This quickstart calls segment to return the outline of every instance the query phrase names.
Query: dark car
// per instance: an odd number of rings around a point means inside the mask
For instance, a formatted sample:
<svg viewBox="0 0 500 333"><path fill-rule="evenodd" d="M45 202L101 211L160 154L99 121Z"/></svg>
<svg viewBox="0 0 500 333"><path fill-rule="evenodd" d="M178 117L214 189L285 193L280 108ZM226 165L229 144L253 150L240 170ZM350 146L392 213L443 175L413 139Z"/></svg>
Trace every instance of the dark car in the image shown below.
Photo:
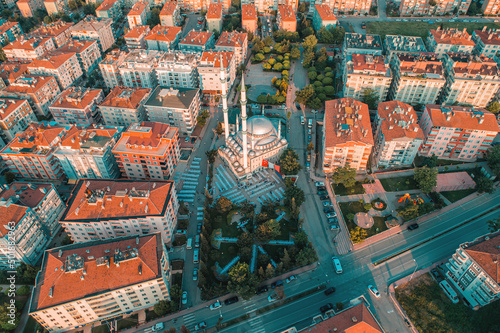
<svg viewBox="0 0 500 333"><path fill-rule="evenodd" d="M264 293L268 291L268 286L266 285L264 286L262 286L257 289L256 294L259 294L257 295Z"/></svg>
<svg viewBox="0 0 500 333"><path fill-rule="evenodd" d="M202 225L201 223L198 223L197 228L197 233L201 233Z"/></svg>
<svg viewBox="0 0 500 333"><path fill-rule="evenodd" d="M282 280L278 280L274 282L271 285L271 289L275 289L276 287L281 286L283 285L283 281Z"/></svg>
<svg viewBox="0 0 500 333"><path fill-rule="evenodd" d="M301 108L299 104L296 104L296 106L297 110L301 110Z"/></svg>
<svg viewBox="0 0 500 333"><path fill-rule="evenodd" d="M326 212L326 214L334 212L334 209L330 207L324 207L323 210L325 214Z"/></svg>
<svg viewBox="0 0 500 333"><path fill-rule="evenodd" d="M435 268L431 270L430 273L434 279L438 282L441 282L443 279L439 272L435 269Z"/></svg>
<svg viewBox="0 0 500 333"><path fill-rule="evenodd" d="M191 139L191 143L194 144L196 140L196 138L194 137L192 138Z"/></svg>
<svg viewBox="0 0 500 333"><path fill-rule="evenodd" d="M228 305L236 303L239 300L237 296L236 296L229 298L224 301L225 305Z"/></svg>
<svg viewBox="0 0 500 333"><path fill-rule="evenodd" d="M323 314L324 313L328 311L333 309L333 305L331 303L327 303L327 304L321 307L320 310Z"/></svg>
<svg viewBox="0 0 500 333"><path fill-rule="evenodd" d="M322 200L329 200L329 196L327 195L323 196L322 197L321 195L320 200L324 201Z"/></svg>
<svg viewBox="0 0 500 333"><path fill-rule="evenodd" d="M327 191L318 191L317 195L318 194L320 196L327 195Z"/></svg>
<svg viewBox="0 0 500 333"><path fill-rule="evenodd" d="M418 228L420 226L416 223L409 225L407 229L411 231L412 230L414 230Z"/></svg>
<svg viewBox="0 0 500 333"><path fill-rule="evenodd" d="M331 288L327 288L324 292L326 296L327 294L327 296L335 292L336 291L335 287L329 287Z"/></svg>
<svg viewBox="0 0 500 333"><path fill-rule="evenodd" d="M272 106L270 105L265 105L264 108L267 109L272 109Z"/></svg>
<svg viewBox="0 0 500 333"><path fill-rule="evenodd" d="M319 186L316 188L318 191L322 191L326 190L326 187L324 186Z"/></svg>

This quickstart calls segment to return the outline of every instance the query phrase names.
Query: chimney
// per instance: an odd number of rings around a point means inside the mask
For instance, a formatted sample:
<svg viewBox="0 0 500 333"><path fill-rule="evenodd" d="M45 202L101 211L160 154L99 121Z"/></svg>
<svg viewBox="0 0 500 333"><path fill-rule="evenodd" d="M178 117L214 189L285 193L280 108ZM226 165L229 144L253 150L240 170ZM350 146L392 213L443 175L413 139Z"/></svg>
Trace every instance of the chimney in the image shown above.
<svg viewBox="0 0 500 333"><path fill-rule="evenodd" d="M356 317L354 315L352 318L352 322L356 323L358 321Z"/></svg>

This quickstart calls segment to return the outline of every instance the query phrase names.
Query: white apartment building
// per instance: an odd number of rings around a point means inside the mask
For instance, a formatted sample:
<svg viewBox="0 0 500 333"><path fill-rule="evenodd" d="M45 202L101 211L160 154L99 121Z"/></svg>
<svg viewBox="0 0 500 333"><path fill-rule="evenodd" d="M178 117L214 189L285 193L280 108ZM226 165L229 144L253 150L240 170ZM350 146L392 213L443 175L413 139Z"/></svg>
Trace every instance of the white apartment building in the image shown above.
<svg viewBox="0 0 500 333"><path fill-rule="evenodd" d="M389 59L392 59L393 55L401 54L402 55L417 55L421 52L427 52L427 50L423 40L421 37L410 36L394 35L386 35L383 43L385 51Z"/></svg>
<svg viewBox="0 0 500 333"><path fill-rule="evenodd" d="M412 106L398 101L390 101L378 104L377 114L375 120L376 133L375 134L374 160L375 164L379 169L397 166L411 166L416 155L420 147L424 140L424 135L422 130L418 124L418 117Z"/></svg>
<svg viewBox="0 0 500 333"><path fill-rule="evenodd" d="M165 53L160 56L156 70L157 78L159 86L170 87L193 88L199 87L199 77L197 69L201 56L197 53L185 53L181 51L176 51L174 52Z"/></svg>
<svg viewBox="0 0 500 333"><path fill-rule="evenodd" d="M97 106L104 98L102 89L94 89L79 87L70 87L62 92L49 107L49 109L54 118L54 120L63 125L88 125L101 122L101 116L98 110Z"/></svg>
<svg viewBox="0 0 500 333"><path fill-rule="evenodd" d="M36 116L30 106L28 101L23 99L2 98L0 100L0 136L4 141L8 142L14 138L16 134L25 130L29 125L29 124L37 121Z"/></svg>
<svg viewBox="0 0 500 333"><path fill-rule="evenodd" d="M28 65L28 69L31 74L53 76L55 77L62 91L70 86L84 74L79 63L76 53L70 52L72 53L63 53L52 55L42 60L35 59Z"/></svg>
<svg viewBox="0 0 500 333"><path fill-rule="evenodd" d="M119 68L124 61L127 54L125 51L113 50L108 53L104 59L100 62L99 67L102 76L105 84L107 88L112 89L117 86L122 84L122 80L120 75Z"/></svg>
<svg viewBox="0 0 500 333"><path fill-rule="evenodd" d="M248 50L248 37L247 33L230 32L224 31L220 36L215 46L215 51L224 51L233 52L235 59L235 63L236 67L240 66L245 60L246 55Z"/></svg>
<svg viewBox="0 0 500 333"><path fill-rule="evenodd" d="M29 36L33 37L46 38L51 38L53 41L56 47L60 47L67 43L71 37L71 27L75 24L71 22L66 22L59 20L48 24L42 23L42 25L38 28L33 31L29 32Z"/></svg>
<svg viewBox="0 0 500 333"><path fill-rule="evenodd" d="M54 154L59 161L67 178L75 181L83 178L114 179L118 178L120 174L116 160L112 152L112 149L119 138L123 127L106 127L93 124L86 127L72 127L55 150Z"/></svg>
<svg viewBox="0 0 500 333"><path fill-rule="evenodd" d="M342 98L325 102L325 107L323 133L323 171L328 174L334 172L336 168L348 165L358 171L365 171L371 151L374 144L369 113L367 104L355 100L351 98Z"/></svg>
<svg viewBox="0 0 500 333"><path fill-rule="evenodd" d="M480 30L475 30L472 35L472 39L475 43L475 47L472 54L479 55L483 55L490 58L494 58L500 51L500 29L492 30L494 29L489 29L485 26Z"/></svg>
<svg viewBox="0 0 500 333"><path fill-rule="evenodd" d="M145 88L132 88L120 86L116 86L99 105L99 109L101 113L104 123L109 126L122 126L129 127L131 124L143 122L146 118L146 112L144 108L144 104L149 96L151 89Z"/></svg>
<svg viewBox="0 0 500 333"><path fill-rule="evenodd" d="M350 12L354 12L356 14L362 14L369 13L370 9L372 5L372 0L326 0L322 2L316 0L315 4L320 4L327 5L332 8L335 15L342 14L346 14Z"/></svg>
<svg viewBox="0 0 500 333"><path fill-rule="evenodd" d="M389 93L389 100L396 100L413 105L420 104L430 104L435 103L440 93L446 82L444 75L442 63L434 53L422 53L418 55L399 55L393 56L391 63L391 67L393 75L393 81Z"/></svg>
<svg viewBox="0 0 500 333"><path fill-rule="evenodd" d="M356 53L357 54L361 54L382 55L384 50L383 49L382 39L381 39L380 35L369 34L351 33L345 33L343 47L343 52L344 56Z"/></svg>
<svg viewBox="0 0 500 333"><path fill-rule="evenodd" d="M489 103L497 94L500 88L500 74L496 62L491 59L484 56L473 56L469 54L459 53L448 53L443 56L442 60L446 79L446 83L443 89L440 98L440 102L449 105L456 103L471 105L478 107L486 107Z"/></svg>
<svg viewBox="0 0 500 333"><path fill-rule="evenodd" d="M157 302L170 299L170 270L168 252L158 233L144 235L123 237L69 245L48 250L44 254L41 270L31 297L28 313L49 332L67 332L89 325L99 325L101 321L110 320L141 310L152 309Z"/></svg>
<svg viewBox="0 0 500 333"><path fill-rule="evenodd" d="M400 3L399 12L402 16L428 16L459 15L465 15L472 1L470 0L435 0L434 3L427 0L402 0L398 2Z"/></svg>
<svg viewBox="0 0 500 333"><path fill-rule="evenodd" d="M220 94L222 90L221 79L220 75L221 71L221 67L225 72L225 76L227 80L228 90L230 90L236 76L236 63L234 54L231 52L217 51L219 52L203 52L198 68L198 72L200 77L201 87L203 93L216 94ZM221 65L221 57L223 61Z"/></svg>
<svg viewBox="0 0 500 333"><path fill-rule="evenodd" d="M129 50L134 49L146 49L146 43L145 38L150 32L151 31L149 26L148 25L142 26L137 25L127 33L124 36L125 41L127 46Z"/></svg>
<svg viewBox="0 0 500 333"><path fill-rule="evenodd" d="M158 59L161 53L159 51L151 50L132 50L125 58L119 68L119 72L124 86L129 87L153 88L157 86L157 82L155 69L157 65Z"/></svg>
<svg viewBox="0 0 500 333"><path fill-rule="evenodd" d="M98 41L102 52L106 51L108 49L114 44L115 40L113 33L112 26L113 20L110 18L97 18L93 16L89 15L80 21L71 28L71 33L72 37L82 40L94 40Z"/></svg>
<svg viewBox="0 0 500 333"><path fill-rule="evenodd" d="M156 25L145 38L146 45L148 50L166 51L170 51L175 49L178 45L181 34L182 27L168 26Z"/></svg>
<svg viewBox="0 0 500 333"><path fill-rule="evenodd" d="M484 109L475 109L471 107L452 106L426 105L419 124L424 132L425 140L419 152L420 155L429 157L435 155L439 158L464 161L473 161L480 157L484 157L486 153L500 129L495 117L495 115Z"/></svg>
<svg viewBox="0 0 500 333"><path fill-rule="evenodd" d="M27 37L22 36L3 47L4 52L7 60L12 61L29 61L35 59L39 59L43 57L48 51L55 50L56 47L53 40L47 37L43 38L39 37Z"/></svg>
<svg viewBox="0 0 500 333"><path fill-rule="evenodd" d="M181 21L181 17L180 8L177 1L166 1L160 13L160 19L161 25L166 26L179 26Z"/></svg>
<svg viewBox="0 0 500 333"><path fill-rule="evenodd" d="M73 39L58 49L54 52L63 53L68 53L72 52L76 53L81 69L88 75L91 72L96 68L101 60L101 52L97 41L85 40L79 41Z"/></svg>
<svg viewBox="0 0 500 333"><path fill-rule="evenodd" d="M103 240L123 236L132 236L160 232L164 243L170 243L173 238L173 233L177 223L178 202L173 181L159 180L152 181L119 179L115 180L97 180L81 179L77 183L68 202L68 207L61 218L60 223L71 238L76 244L94 240Z"/></svg>
<svg viewBox="0 0 500 333"><path fill-rule="evenodd" d="M346 56L343 68L343 79L344 85L343 92L343 96L353 98L357 100L362 100L365 89L370 89L377 93L379 102L385 101L392 81L390 66L386 56L365 54L354 54Z"/></svg>
<svg viewBox="0 0 500 333"><path fill-rule="evenodd" d="M14 182L8 185L0 185L0 268L12 270L11 262L15 268L22 262L32 265L36 265L40 257L61 228L58 221L66 206L58 194L54 186L48 183L36 183Z"/></svg>
<svg viewBox="0 0 500 333"><path fill-rule="evenodd" d="M498 273L500 270L500 231L480 237L471 242L462 243L446 264L446 276L451 285L459 292L469 306L477 311L480 307L487 305L500 299L500 277Z"/></svg>
<svg viewBox="0 0 500 333"><path fill-rule="evenodd" d="M442 57L445 53L454 52L472 53L475 46L475 44L472 40L472 36L468 34L465 28L463 30L459 30L455 28L448 28L443 30L439 27L436 29L431 29L427 38L427 42L428 50L437 54Z"/></svg>
<svg viewBox="0 0 500 333"><path fill-rule="evenodd" d="M155 122L165 123L178 128L181 135L191 135L197 123L197 118L200 112L201 96L199 88L175 88L171 87L169 88L158 86L151 94L146 103L144 104L149 120Z"/></svg>
<svg viewBox="0 0 500 333"><path fill-rule="evenodd" d="M143 1L139 1L134 4L130 11L127 15L127 19L129 24L129 26L131 29L138 25L146 25L149 18L151 16L150 11L149 5L147 2Z"/></svg>

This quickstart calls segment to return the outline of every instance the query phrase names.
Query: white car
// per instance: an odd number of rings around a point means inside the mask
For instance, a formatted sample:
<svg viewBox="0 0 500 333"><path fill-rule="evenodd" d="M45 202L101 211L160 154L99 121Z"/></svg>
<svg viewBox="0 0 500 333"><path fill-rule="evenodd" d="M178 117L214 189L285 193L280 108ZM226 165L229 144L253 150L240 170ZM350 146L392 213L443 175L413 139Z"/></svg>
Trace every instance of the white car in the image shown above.
<svg viewBox="0 0 500 333"><path fill-rule="evenodd" d="M286 109L286 106L284 105L280 105L276 108L281 109Z"/></svg>
<svg viewBox="0 0 500 333"><path fill-rule="evenodd" d="M218 300L216 302L210 305L210 310L214 310L218 309L222 307L222 303Z"/></svg>
<svg viewBox="0 0 500 333"><path fill-rule="evenodd" d="M161 321L160 323L158 323L154 326L152 327L152 331L162 331L164 329L164 325Z"/></svg>
<svg viewBox="0 0 500 333"><path fill-rule="evenodd" d="M187 291L184 291L182 295L182 304L185 304L183 305L187 304Z"/></svg>
<svg viewBox="0 0 500 333"><path fill-rule="evenodd" d="M375 286L371 285L369 285L368 288L371 293L377 298L380 298L381 296L379 292Z"/></svg>
<svg viewBox="0 0 500 333"><path fill-rule="evenodd" d="M334 212L326 214L327 219L328 218L332 218L336 217L336 212Z"/></svg>
<svg viewBox="0 0 500 333"><path fill-rule="evenodd" d="M274 293L269 296L268 297L268 301L271 303L279 300L279 296L275 293Z"/></svg>
<svg viewBox="0 0 500 333"><path fill-rule="evenodd" d="M323 203L323 207L330 207L334 205L329 201L324 201Z"/></svg>
<svg viewBox="0 0 500 333"><path fill-rule="evenodd" d="M285 281L287 282L285 283L290 283L292 281L297 279L297 276L296 275L293 275L289 276L288 279L287 277Z"/></svg>
<svg viewBox="0 0 500 333"><path fill-rule="evenodd" d="M316 182L315 185L316 187L325 186L325 183L323 182Z"/></svg>

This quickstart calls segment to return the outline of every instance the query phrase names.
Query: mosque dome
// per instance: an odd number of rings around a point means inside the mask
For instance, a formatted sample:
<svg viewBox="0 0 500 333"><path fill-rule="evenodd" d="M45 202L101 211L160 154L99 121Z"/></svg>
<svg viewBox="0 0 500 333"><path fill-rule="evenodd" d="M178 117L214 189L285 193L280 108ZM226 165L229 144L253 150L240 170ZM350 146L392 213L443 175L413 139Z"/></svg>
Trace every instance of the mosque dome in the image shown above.
<svg viewBox="0 0 500 333"><path fill-rule="evenodd" d="M247 120L247 129L249 134L260 136L263 135L269 135L274 134L276 133L276 129L272 123L267 117L263 116L253 116Z"/></svg>

